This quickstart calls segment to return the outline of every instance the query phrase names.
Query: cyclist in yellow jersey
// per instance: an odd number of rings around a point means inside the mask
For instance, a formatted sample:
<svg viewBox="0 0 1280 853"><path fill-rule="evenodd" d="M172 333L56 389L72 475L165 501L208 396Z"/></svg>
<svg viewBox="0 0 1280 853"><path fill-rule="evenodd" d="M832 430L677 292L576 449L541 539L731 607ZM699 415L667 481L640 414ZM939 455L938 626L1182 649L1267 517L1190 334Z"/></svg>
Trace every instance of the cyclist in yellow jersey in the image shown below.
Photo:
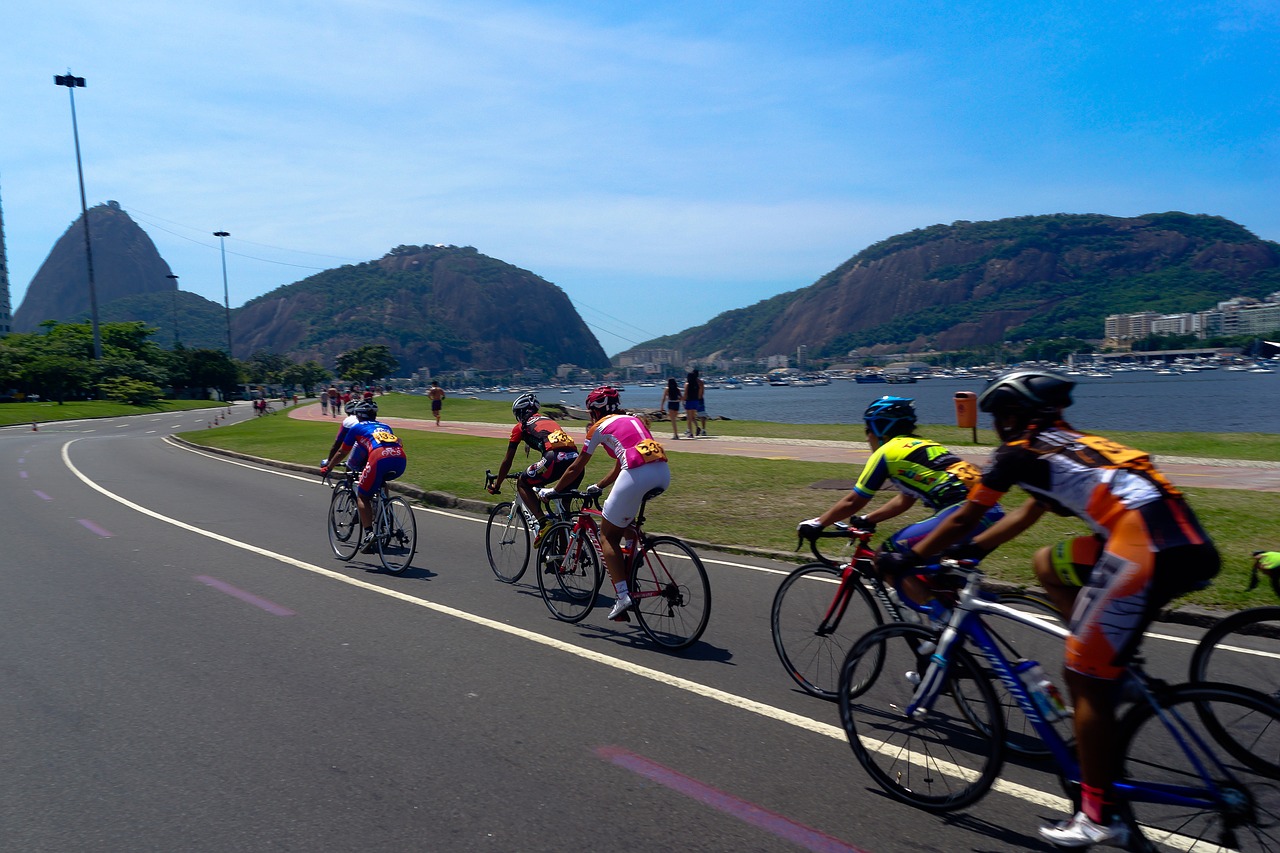
<svg viewBox="0 0 1280 853"><path fill-rule="evenodd" d="M981 472L976 466L962 459L940 444L914 435L917 421L912 398L884 396L872 403L864 413L866 439L873 452L852 490L821 515L800 523L796 531L802 536L812 536L827 525L853 517L855 526L873 530L878 523L908 512L919 500L935 512L930 518L907 526L889 537L881 546L887 551L905 551L931 531L948 514L964 502L972 485L978 481ZM897 493L880 507L862 516L854 516L871 501L877 490L886 486L896 489ZM998 505L989 509L976 533L999 520L1004 513Z"/></svg>

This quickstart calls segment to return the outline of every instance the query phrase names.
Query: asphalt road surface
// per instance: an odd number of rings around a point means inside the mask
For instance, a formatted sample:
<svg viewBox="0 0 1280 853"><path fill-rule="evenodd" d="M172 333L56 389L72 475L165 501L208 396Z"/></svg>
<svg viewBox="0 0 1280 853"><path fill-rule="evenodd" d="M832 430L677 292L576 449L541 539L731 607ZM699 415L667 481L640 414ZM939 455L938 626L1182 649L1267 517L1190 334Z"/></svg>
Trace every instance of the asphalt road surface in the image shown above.
<svg viewBox="0 0 1280 853"><path fill-rule="evenodd" d="M540 601L531 575L514 587L495 582L485 560L482 519L462 513L419 509L420 553L404 576L388 577L366 558L343 564L332 556L323 530L328 491L312 478L184 449L165 436L206 426L206 413L184 413L0 430L5 554L0 561L0 768L0 849L18 851L765 851L1003 851L1044 849L1034 829L1063 808L1054 776L1011 761L1002 788L960 815L934 816L897 804L872 785L847 748L834 705L806 696L786 678L769 639L769 604L788 564L705 552L714 598L711 623L701 642L679 656L657 651L636 627L609 623L600 607L578 626L555 622ZM1188 659L1193 627L1159 625L1147 646L1153 672L1176 678Z"/></svg>

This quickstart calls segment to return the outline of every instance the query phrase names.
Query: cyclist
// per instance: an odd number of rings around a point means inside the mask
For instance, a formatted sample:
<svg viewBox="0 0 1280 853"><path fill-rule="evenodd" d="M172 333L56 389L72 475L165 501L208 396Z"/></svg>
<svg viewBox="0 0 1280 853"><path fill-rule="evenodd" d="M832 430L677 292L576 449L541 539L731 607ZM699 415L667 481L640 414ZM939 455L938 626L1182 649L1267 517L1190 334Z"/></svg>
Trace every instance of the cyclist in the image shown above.
<svg viewBox="0 0 1280 853"><path fill-rule="evenodd" d="M600 549L617 597L608 618L615 621L631 621L626 611L632 606L621 549L622 535L635 520L645 495L663 492L670 484L670 473L664 449L653 437L644 421L637 417L621 412L619 392L610 386L601 386L587 395L586 404L591 420L584 448L553 488L539 490L539 496L575 488L596 448L601 447L615 460L610 473L588 488L588 492L597 492L614 485L602 508Z"/></svg>
<svg viewBox="0 0 1280 853"><path fill-rule="evenodd" d="M362 529L361 552L370 553L376 546L372 529L373 523L370 499L387 481L398 478L406 470L407 458L402 445L389 426L377 420L378 406L373 399L351 401L348 410L357 422L346 430L339 449L321 468L322 474L327 474L330 469L356 448L363 452L365 460L355 484L357 503Z"/></svg>
<svg viewBox="0 0 1280 853"><path fill-rule="evenodd" d="M874 530L878 523L905 513L920 501L935 513L928 518L909 525L890 536L882 546L887 551L905 551L935 528L940 521L963 504L970 488L980 477L979 469L939 444L915 435L917 417L911 397L883 396L870 404L864 413L865 435L872 452L852 490L821 515L800 523L796 531L802 536L811 537L830 523L852 518L856 527ZM855 515L871 501L876 491L888 485L898 492L881 506L862 516ZM997 503L984 513L974 533L991 526L1005 514Z"/></svg>
<svg viewBox="0 0 1280 853"><path fill-rule="evenodd" d="M512 465L517 448L522 443L541 454L540 458L519 475L516 481L516 488L523 502L527 521L535 532L535 546L540 543L544 528L545 516L541 502L537 497L535 490L559 479L578 457L577 445L555 420L540 413L540 404L534 393L521 394L513 403L512 411L517 423L511 433L507 450L493 485L488 489L491 494L498 494ZM565 489L576 488L581 475Z"/></svg>
<svg viewBox="0 0 1280 853"><path fill-rule="evenodd" d="M1073 382L1053 372L1021 368L991 381L978 398L979 410L991 414L1002 443L965 502L909 552L882 555L880 565L895 572L912 570L920 561L961 540L1001 496L1018 484L1031 499L973 538L971 546L985 553L1025 531L1048 511L1082 518L1094 532L1037 551L1032 561L1036 577L1069 620L1065 678L1074 702L1074 724L1082 775L1082 808L1071 819L1039 829L1042 837L1059 846L1127 845L1130 831L1115 813L1111 787L1118 773L1113 737L1120 679L1144 632L1161 607L1177 596L1203 585L1218 572L1220 556L1181 493L1155 469L1146 453L1073 428L1062 420L1062 411L1072 403Z"/></svg>
<svg viewBox="0 0 1280 853"><path fill-rule="evenodd" d="M344 408L346 416L341 423L337 434L322 464L322 468L326 466L333 467L330 463L343 444L349 429L358 423L358 419L354 413L354 408L360 401L352 400L347 403ZM366 454L363 448L357 446L351 453L348 463L349 467L358 471L364 467L366 459ZM363 400L372 400L373 392L365 392Z"/></svg>

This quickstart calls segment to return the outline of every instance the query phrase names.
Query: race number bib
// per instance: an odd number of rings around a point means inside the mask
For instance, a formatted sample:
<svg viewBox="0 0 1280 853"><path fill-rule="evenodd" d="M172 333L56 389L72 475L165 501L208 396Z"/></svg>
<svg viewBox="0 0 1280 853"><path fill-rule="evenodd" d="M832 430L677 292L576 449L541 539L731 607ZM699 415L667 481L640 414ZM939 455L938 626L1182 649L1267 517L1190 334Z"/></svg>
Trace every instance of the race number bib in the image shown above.
<svg viewBox="0 0 1280 853"><path fill-rule="evenodd" d="M979 468L970 462L962 460L947 467L946 471L961 480L966 486L971 487L980 481L981 477L981 472Z"/></svg>
<svg viewBox="0 0 1280 853"><path fill-rule="evenodd" d="M390 430L378 429L373 432L372 437L375 441L381 444L394 444L398 443L397 437Z"/></svg>
<svg viewBox="0 0 1280 853"><path fill-rule="evenodd" d="M665 461L667 460L663 447L656 441L652 439L647 439L640 442L635 446L635 450L640 454L646 463L650 462Z"/></svg>
<svg viewBox="0 0 1280 853"><path fill-rule="evenodd" d="M557 450L575 447L573 439L562 429L557 429L547 435L544 444L545 449L550 450Z"/></svg>
<svg viewBox="0 0 1280 853"><path fill-rule="evenodd" d="M1101 456L1113 467L1140 472L1159 484L1166 493L1172 495L1181 494L1177 488L1153 467L1148 454L1102 437L1094 435L1084 434L1079 437L1078 443Z"/></svg>

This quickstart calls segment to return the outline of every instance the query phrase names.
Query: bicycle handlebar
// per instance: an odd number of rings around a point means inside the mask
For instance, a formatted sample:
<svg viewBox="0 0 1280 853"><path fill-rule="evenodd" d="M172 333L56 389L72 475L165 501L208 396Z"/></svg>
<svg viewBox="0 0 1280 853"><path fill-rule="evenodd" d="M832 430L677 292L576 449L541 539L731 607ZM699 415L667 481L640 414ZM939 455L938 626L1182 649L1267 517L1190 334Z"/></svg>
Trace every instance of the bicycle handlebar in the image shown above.
<svg viewBox="0 0 1280 853"><path fill-rule="evenodd" d="M813 554L817 560L828 565L836 566L841 563L821 553L818 548L818 539L846 539L854 542L856 551L870 550L868 544L870 539L874 534L873 530L850 527L846 522L837 522L829 528L810 532L806 531L798 531L797 552L803 543L807 540ZM855 558L860 555L855 554Z"/></svg>
<svg viewBox="0 0 1280 853"><path fill-rule="evenodd" d="M599 508L599 500L601 496L601 492L590 493L585 491L577 490L568 490L561 492L552 492L543 499L547 501L562 500L582 500L584 508Z"/></svg>

